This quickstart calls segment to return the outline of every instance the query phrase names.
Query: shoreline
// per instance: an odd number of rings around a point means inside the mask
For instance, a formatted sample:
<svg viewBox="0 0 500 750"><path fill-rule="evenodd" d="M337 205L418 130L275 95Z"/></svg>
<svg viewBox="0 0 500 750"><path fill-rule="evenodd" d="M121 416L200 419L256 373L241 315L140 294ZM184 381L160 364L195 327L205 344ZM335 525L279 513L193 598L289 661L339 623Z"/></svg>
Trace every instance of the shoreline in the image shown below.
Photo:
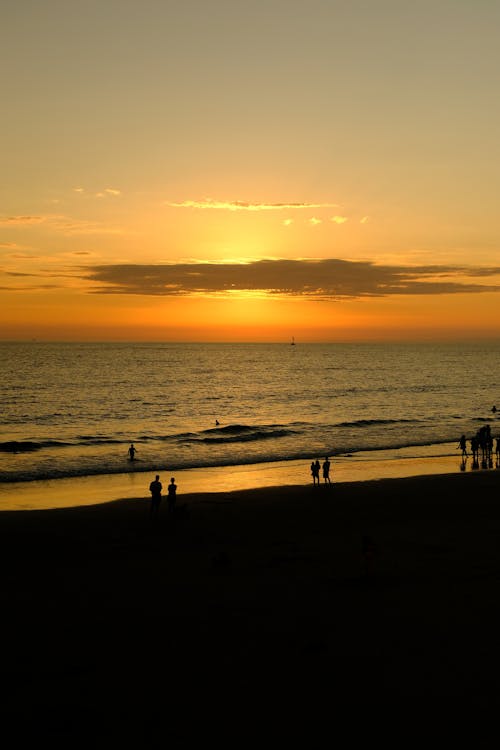
<svg viewBox="0 0 500 750"><path fill-rule="evenodd" d="M95 475L0 484L0 511L19 510L28 511L98 505L116 500L135 499L149 499L148 487L155 474L159 473L165 488L171 476L175 476L180 496L195 494L216 494L263 488L290 487L312 487L308 460L291 460L264 463L177 470L162 466L155 470L137 470L120 474ZM456 444L437 444L396 449L367 451L331 457L331 485L378 480L467 473L494 473L500 466L494 457L492 468L472 470L470 456L463 467Z"/></svg>

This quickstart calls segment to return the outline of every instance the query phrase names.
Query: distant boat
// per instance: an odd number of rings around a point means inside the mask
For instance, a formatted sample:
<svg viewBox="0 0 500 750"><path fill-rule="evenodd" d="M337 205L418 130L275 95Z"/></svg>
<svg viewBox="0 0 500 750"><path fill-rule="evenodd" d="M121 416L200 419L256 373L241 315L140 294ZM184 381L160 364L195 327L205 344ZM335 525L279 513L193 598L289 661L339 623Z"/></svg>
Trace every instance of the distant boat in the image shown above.
<svg viewBox="0 0 500 750"><path fill-rule="evenodd" d="M292 335L291 345L294 346L295 346L295 340L293 336Z"/></svg>

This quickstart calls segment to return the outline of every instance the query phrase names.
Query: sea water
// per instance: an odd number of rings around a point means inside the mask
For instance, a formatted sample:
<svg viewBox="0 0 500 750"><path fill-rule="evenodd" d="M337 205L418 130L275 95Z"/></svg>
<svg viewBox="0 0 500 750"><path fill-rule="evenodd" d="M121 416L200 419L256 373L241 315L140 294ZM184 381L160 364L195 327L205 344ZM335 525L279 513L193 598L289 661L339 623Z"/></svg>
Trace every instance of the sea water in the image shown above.
<svg viewBox="0 0 500 750"><path fill-rule="evenodd" d="M455 452L460 434L473 435L485 423L491 424L493 436L500 434L500 344L298 344L47 343L0 343L0 482L7 483L66 477L106 475L168 467L172 472L200 467L211 468L351 455L362 452L403 451L405 456ZM127 450L134 443L137 459L130 463ZM499 413L490 411L498 401Z"/></svg>

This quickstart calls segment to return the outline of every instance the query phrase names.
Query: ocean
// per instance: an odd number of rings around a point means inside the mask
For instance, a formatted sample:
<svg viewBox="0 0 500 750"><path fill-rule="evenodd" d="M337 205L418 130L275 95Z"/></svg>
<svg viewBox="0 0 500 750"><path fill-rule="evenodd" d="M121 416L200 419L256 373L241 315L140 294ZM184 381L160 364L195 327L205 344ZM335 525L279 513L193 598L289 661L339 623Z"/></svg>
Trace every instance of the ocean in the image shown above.
<svg viewBox="0 0 500 750"><path fill-rule="evenodd" d="M18 482L163 470L174 472L197 468L230 467L277 462L343 457L379 451L404 452L404 457L455 453L460 434L469 437L488 422L495 437L500 433L499 412L492 413L492 406L500 401L500 345L496 344L263 344L86 343L26 343L0 343L0 387L2 410L0 421L0 483L6 485ZM129 462L128 449L133 442L137 459Z"/></svg>

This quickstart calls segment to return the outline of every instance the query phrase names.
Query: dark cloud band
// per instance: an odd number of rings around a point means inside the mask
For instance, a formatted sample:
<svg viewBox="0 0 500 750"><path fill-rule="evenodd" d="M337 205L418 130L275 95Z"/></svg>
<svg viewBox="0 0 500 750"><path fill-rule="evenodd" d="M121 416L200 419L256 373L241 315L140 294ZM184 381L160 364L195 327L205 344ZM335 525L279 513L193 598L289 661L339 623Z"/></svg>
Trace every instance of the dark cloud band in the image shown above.
<svg viewBox="0 0 500 750"><path fill-rule="evenodd" d="M85 278L95 284L94 293L170 296L252 291L275 295L308 297L314 299L333 299L406 295L500 292L500 285L467 282L467 277L486 278L500 275L500 267L479 268L452 266L391 266L334 259L314 260L261 260L246 264L224 264L212 263L157 265L124 264L118 265L97 265L88 269Z"/></svg>

